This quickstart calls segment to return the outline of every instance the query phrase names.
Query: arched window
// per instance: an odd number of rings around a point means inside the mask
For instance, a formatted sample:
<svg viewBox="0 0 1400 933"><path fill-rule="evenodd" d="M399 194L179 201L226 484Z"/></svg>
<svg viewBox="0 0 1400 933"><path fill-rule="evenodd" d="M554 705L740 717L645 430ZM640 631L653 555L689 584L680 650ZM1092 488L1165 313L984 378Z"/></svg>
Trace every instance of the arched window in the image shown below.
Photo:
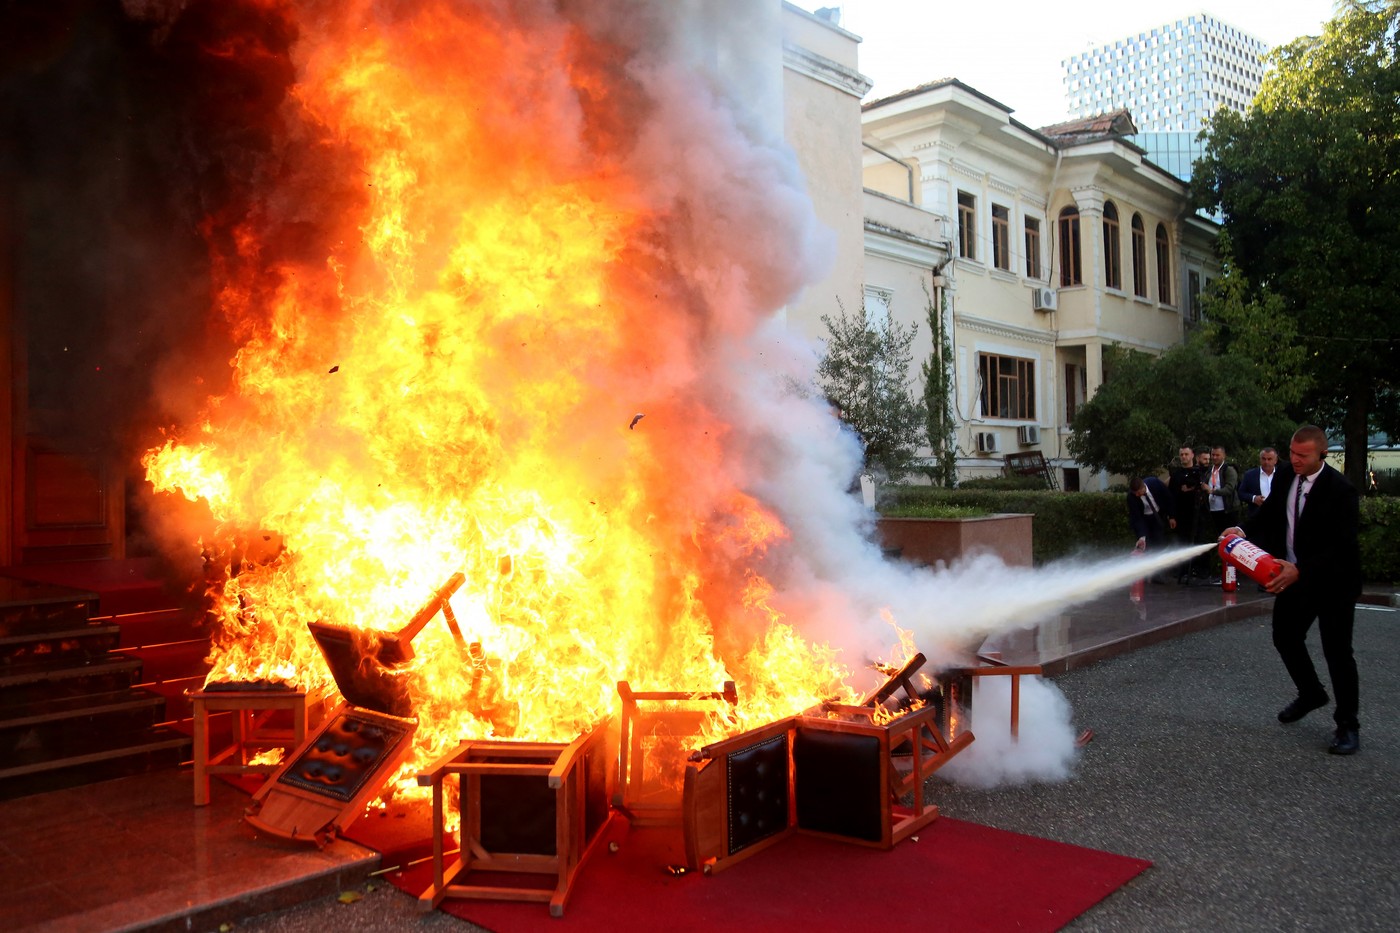
<svg viewBox="0 0 1400 933"><path fill-rule="evenodd" d="M1074 207L1064 207L1058 217L1058 231L1060 270L1060 285L1064 287L1082 285L1079 211Z"/></svg>
<svg viewBox="0 0 1400 933"><path fill-rule="evenodd" d="M1148 294L1147 267L1144 223L1140 214L1134 213L1131 223L1132 251L1132 265L1134 292L1136 296L1145 298Z"/></svg>
<svg viewBox="0 0 1400 933"><path fill-rule="evenodd" d="M1104 206L1102 227L1103 233L1105 281L1106 288L1122 290L1122 276L1120 235L1120 228L1117 209L1113 202L1107 201Z"/></svg>
<svg viewBox="0 0 1400 933"><path fill-rule="evenodd" d="M1158 300L1161 304L1168 305L1173 304L1172 293L1172 278L1171 249L1167 230L1164 224L1158 223L1156 230L1156 249Z"/></svg>

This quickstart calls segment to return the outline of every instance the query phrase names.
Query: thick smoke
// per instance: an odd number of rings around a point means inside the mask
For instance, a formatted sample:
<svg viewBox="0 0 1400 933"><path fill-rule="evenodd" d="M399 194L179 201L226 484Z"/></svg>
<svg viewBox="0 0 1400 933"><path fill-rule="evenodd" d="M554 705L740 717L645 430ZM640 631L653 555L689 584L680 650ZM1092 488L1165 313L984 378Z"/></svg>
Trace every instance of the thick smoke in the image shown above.
<svg viewBox="0 0 1400 933"><path fill-rule="evenodd" d="M763 68L740 66L772 57L774 26L754 4L679 5L668 11L679 35L705 34L701 23L746 21L738 34L759 38L758 47L729 57L728 84L693 56L679 55L663 44L636 63L657 106L641 133L634 170L658 192L705 205L693 218L694 250L679 257L705 287L712 318L726 337L705 348L699 384L738 433L735 480L777 511L792 535L791 547L775 549L763 569L779 590L774 604L809 637L841 646L853 664L889 655L892 622L915 633L916 646L930 657L929 671L968 663L987 636L1027 627L1115 586L1125 586L1145 571L1137 559L1110 566L1083 563L1035 570L1006 567L992 556L978 557L956 567L933 570L887 561L871 538L871 516L847 490L861 458L852 434L841 429L817 394L793 389L812 385L818 350L775 323L752 326L747 316L729 320L732 309L775 308L793 282L812 282L831 246L811 212L790 154L772 135L774 124L747 104L767 95L736 93L735 73L748 78L748 87L765 88ZM1011 742L1006 727L992 725L1009 716L1005 683L982 687L977 716L987 739L948 775L981 784L1066 776L1075 750L1069 707L1052 684L1028 678L1023 696L1021 741Z"/></svg>

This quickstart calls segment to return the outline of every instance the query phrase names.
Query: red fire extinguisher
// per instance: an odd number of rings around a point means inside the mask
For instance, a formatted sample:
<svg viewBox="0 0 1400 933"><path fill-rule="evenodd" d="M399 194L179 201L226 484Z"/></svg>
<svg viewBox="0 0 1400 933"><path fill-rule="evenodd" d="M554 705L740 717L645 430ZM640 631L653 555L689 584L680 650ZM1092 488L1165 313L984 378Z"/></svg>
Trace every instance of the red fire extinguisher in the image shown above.
<svg viewBox="0 0 1400 933"><path fill-rule="evenodd" d="M1228 592L1235 589L1235 568L1261 585L1266 586L1283 571L1279 561L1267 552L1238 535L1231 535L1220 542L1218 550L1223 562L1225 572L1222 576L1222 585Z"/></svg>

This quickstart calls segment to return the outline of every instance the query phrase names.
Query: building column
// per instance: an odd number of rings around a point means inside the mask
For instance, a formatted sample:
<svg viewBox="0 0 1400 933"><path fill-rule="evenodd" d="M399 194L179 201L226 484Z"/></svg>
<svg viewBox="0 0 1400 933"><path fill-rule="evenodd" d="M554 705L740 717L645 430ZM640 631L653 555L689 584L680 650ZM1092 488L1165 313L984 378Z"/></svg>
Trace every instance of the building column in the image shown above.
<svg viewBox="0 0 1400 933"><path fill-rule="evenodd" d="M1084 343L1086 361L1085 359L1086 382L1085 401L1092 399L1103 381L1103 371L1102 342L1097 338L1091 338Z"/></svg>
<svg viewBox="0 0 1400 933"><path fill-rule="evenodd" d="M1102 304L1105 258L1103 254L1103 208L1106 199L1101 189L1095 187L1071 188L1071 195L1074 199L1080 215L1080 238L1084 278L1084 284L1092 296L1094 326L1098 330L1102 325Z"/></svg>

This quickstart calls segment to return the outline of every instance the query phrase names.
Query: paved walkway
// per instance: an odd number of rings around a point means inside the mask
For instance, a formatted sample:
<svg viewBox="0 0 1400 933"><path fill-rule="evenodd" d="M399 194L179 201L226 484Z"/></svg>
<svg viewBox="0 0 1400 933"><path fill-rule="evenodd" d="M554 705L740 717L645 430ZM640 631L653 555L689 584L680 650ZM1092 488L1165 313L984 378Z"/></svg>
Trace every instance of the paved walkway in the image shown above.
<svg viewBox="0 0 1400 933"><path fill-rule="evenodd" d="M928 793L948 816L1154 860L1155 866L1076 922L1075 929L1392 929L1400 908L1400 730L1393 711L1400 707L1400 611L1369 607L1358 613L1357 646L1362 675L1362 753L1348 759L1323 753L1331 723L1321 711L1290 727L1279 726L1273 715L1289 698L1286 679L1268 641L1267 601L1242 593L1240 606L1225 607L1218 589L1149 587L1141 604L1116 592L999 645L1008 661L1045 663L1073 706L1076 725L1096 731L1072 779L978 792L933 780ZM192 808L189 774L174 771L0 803L0 866L8 885L0 897L0 927L7 929L92 930L153 929L212 931L231 921L241 931L475 929L440 912L421 915L414 901L384 882L364 881L378 865L378 855L341 840L321 852L256 839L238 819L247 797L217 781L210 808ZM351 905L338 902L340 890L364 895Z"/></svg>
<svg viewBox="0 0 1400 933"><path fill-rule="evenodd" d="M1400 610L1371 607L1358 611L1355 643L1362 683L1361 752L1342 758L1324 752L1334 726L1326 709L1286 727L1274 715L1293 695L1292 687L1272 648L1267 615L1208 629L1065 674L1055 681L1071 702L1077 722L1096 731L1072 781L982 792L945 786L936 793L943 812L961 819L1153 860L1155 866L1079 919L1070 929L1090 931L1193 930L1395 930L1400 912L1400 647ZM1321 655L1315 630L1310 641L1315 659Z"/></svg>

